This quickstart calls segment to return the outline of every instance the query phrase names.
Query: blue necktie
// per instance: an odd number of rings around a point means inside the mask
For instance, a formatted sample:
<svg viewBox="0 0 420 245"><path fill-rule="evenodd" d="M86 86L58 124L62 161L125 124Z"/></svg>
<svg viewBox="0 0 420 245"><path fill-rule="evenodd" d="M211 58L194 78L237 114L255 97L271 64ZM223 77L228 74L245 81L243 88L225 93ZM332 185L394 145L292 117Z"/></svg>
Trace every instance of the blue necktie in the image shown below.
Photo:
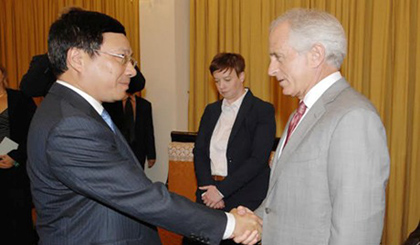
<svg viewBox="0 0 420 245"><path fill-rule="evenodd" d="M101 116L104 120L107 123L114 133L115 133L115 126L108 112L104 109L101 115Z"/></svg>

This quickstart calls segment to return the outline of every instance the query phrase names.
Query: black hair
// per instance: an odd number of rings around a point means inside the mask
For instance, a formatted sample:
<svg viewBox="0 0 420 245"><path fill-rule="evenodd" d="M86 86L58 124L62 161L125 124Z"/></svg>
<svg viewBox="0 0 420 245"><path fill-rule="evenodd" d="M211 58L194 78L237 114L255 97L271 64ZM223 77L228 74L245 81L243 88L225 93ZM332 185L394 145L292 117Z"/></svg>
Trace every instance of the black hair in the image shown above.
<svg viewBox="0 0 420 245"><path fill-rule="evenodd" d="M67 53L70 48L78 48L83 50L92 57L102 44L103 40L103 33L109 32L120 33L126 35L124 26L117 20L105 14L97 12L83 10L79 8L70 8L69 11L61 15L59 19L52 24L49 31L48 42L48 55L52 70L55 75L58 76L65 72L68 68L66 63Z"/></svg>
<svg viewBox="0 0 420 245"><path fill-rule="evenodd" d="M218 70L222 72L227 70L230 69L234 69L236 72L237 76L244 71L245 67L245 63L244 59L240 54L232 53L218 53L213 59L209 67L210 73L213 74L213 72L218 71Z"/></svg>

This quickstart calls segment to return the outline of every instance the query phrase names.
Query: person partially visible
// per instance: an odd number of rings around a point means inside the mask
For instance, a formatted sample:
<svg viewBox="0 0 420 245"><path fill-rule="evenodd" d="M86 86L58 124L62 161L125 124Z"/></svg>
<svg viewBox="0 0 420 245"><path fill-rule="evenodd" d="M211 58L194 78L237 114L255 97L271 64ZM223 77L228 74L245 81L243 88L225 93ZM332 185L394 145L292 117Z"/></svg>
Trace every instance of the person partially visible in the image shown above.
<svg viewBox="0 0 420 245"><path fill-rule="evenodd" d="M201 120L194 148L194 164L198 187L196 194L196 201L211 208L229 210L240 205L245 206L252 210L256 209L265 198L268 187L270 168L268 164L270 155L274 142L276 129L273 105L254 96L250 89L244 87L245 73L245 62L241 54L231 53L219 53L213 59L209 68L219 92L223 99L208 105L205 110ZM227 240L220 244L232 244L232 241Z"/></svg>
<svg viewBox="0 0 420 245"><path fill-rule="evenodd" d="M32 220L32 202L28 178L26 170L26 161L27 157L26 146L27 136L29 125L36 108L35 103L29 98L23 95L20 91L8 88L7 75L6 69L0 65L0 142L5 142L10 140L18 144L17 149L11 150L0 153L0 236L3 241L11 241L15 244L35 244L37 237Z"/></svg>
<svg viewBox="0 0 420 245"><path fill-rule="evenodd" d="M420 245L420 220L419 223L416 229L411 232L409 236L406 240L403 245Z"/></svg>
<svg viewBox="0 0 420 245"><path fill-rule="evenodd" d="M131 78L129 88L126 92L126 95L122 101L118 101L111 103L103 103L104 108L109 112L113 121L123 134L144 170L145 163L147 158L147 167L152 168L156 161L156 154L154 132L152 112L152 104L147 100L138 95L145 85L145 79L136 65L137 74L135 77Z"/></svg>
<svg viewBox="0 0 420 245"><path fill-rule="evenodd" d="M164 184L159 182L154 183L147 178L140 164L121 133L112 121L108 113L102 106L102 102L113 102L123 99L131 78L136 74L135 66L136 62L132 57L132 50L123 25L115 19L102 13L72 8L63 14L51 25L48 38L48 57L57 80L51 87L34 115L28 134L28 159L27 168L31 183L32 194L37 214L37 230L42 244L161 244L155 225L169 230L211 244L218 244L220 240L233 237L237 243L254 244L260 239L261 221L255 215L239 216L235 208L228 213L198 205L181 196L169 192Z"/></svg>
<svg viewBox="0 0 420 245"><path fill-rule="evenodd" d="M308 244L329 245L378 245L381 241L385 210L385 191L389 176L390 163L385 129L376 109L368 99L353 89L339 71L346 53L347 43L343 27L335 17L323 11L304 9L294 9L286 12L272 23L269 35L270 64L268 70L269 75L275 77L286 96L296 97L300 100L298 109L292 114L285 128L274 157L267 197L255 213L263 218L263 231L262 244L285 244L304 245Z"/></svg>
<svg viewBox="0 0 420 245"><path fill-rule="evenodd" d="M31 97L44 97L48 92L50 88L56 80L56 78L53 72L48 59L48 53L33 56L31 61L29 67L28 71L24 74L19 85L20 89L26 96Z"/></svg>

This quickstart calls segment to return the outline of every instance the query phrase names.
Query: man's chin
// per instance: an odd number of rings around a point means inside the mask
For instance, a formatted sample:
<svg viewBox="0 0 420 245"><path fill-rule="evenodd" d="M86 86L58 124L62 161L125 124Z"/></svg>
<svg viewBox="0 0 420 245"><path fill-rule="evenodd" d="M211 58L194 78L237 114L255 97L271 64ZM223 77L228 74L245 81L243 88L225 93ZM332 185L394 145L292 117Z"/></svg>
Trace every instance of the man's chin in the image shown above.
<svg viewBox="0 0 420 245"><path fill-rule="evenodd" d="M123 100L126 96L126 92L124 91L123 93L119 94L119 97L118 95L116 100L118 101Z"/></svg>
<svg viewBox="0 0 420 245"><path fill-rule="evenodd" d="M292 96L293 97L291 92L284 88L282 88L282 91L283 95L290 96Z"/></svg>
<svg viewBox="0 0 420 245"><path fill-rule="evenodd" d="M121 92L113 96L114 97L109 99L109 100L103 102L105 102L112 103L118 101L120 101L124 99L126 95L125 91L123 92L121 94Z"/></svg>

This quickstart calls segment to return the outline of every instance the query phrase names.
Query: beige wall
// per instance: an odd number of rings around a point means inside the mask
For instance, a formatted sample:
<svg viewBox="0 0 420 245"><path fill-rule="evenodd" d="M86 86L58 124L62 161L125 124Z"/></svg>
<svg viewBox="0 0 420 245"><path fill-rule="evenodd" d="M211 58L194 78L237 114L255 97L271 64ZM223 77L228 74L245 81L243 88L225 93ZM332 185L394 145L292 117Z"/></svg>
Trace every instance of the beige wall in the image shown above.
<svg viewBox="0 0 420 245"><path fill-rule="evenodd" d="M146 174L154 181L159 181L166 182L168 170L168 146L170 142L170 132L175 130L182 131L186 131L188 127L188 100L189 78L189 0L140 0L140 30L141 70L146 79L146 87L144 93L145 98L152 103L157 155L157 161L154 167L150 169L145 169Z"/></svg>

